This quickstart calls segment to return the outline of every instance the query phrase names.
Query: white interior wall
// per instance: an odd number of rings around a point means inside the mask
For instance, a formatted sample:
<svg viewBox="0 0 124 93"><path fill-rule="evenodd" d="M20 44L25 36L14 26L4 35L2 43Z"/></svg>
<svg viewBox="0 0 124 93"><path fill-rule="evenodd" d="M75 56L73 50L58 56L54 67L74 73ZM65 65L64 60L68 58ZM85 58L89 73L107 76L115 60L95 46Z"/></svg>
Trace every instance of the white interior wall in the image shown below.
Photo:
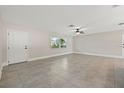
<svg viewBox="0 0 124 93"><path fill-rule="evenodd" d="M30 42L30 59L44 57L58 55L68 53L72 53L72 37L70 36L66 36L62 34L52 33L54 32L42 31L33 31L29 32L30 35L29 36L30 40L29 38ZM67 47L65 48L51 48L50 45L50 38L54 36L56 36L61 38L65 38L67 41L66 40Z"/></svg>
<svg viewBox="0 0 124 93"><path fill-rule="evenodd" d="M122 31L115 31L111 32L107 32L92 34L88 35L78 36L73 38L74 42L74 52L82 53L87 54L101 55L110 56L114 56L112 57L118 56L122 56L122 45L121 47L122 41Z"/></svg>
<svg viewBox="0 0 124 93"><path fill-rule="evenodd" d="M47 57L60 55L65 54L72 53L72 36L70 36L54 32L52 32L44 30L30 29L32 28L28 29L22 28L18 26L18 27L16 26L12 26L14 27L10 27L6 30L9 32L9 30L18 31L27 31L29 34L29 59L28 57L29 61L33 60ZM61 38L65 38L67 40L66 45L67 43L67 47L65 48L51 48L50 45L50 38L54 36L56 36Z"/></svg>
<svg viewBox="0 0 124 93"><path fill-rule="evenodd" d="M10 28L12 29L21 31L25 31L29 32L29 60L33 60L42 58L51 56L63 54L68 53L76 52L85 53L89 53L101 55L119 56L122 56L122 49L121 45L122 37L122 31L105 32L101 33L92 34L86 35L81 36L73 37L73 40L71 36L67 36L62 34L59 34L55 32L54 33L49 31L43 30L45 31L40 30L28 29L21 29L17 27L18 28ZM63 37L67 39L67 48L51 48L50 45L50 38L53 36ZM10 29L9 27L8 31Z"/></svg>
<svg viewBox="0 0 124 93"><path fill-rule="evenodd" d="M2 65L2 58L3 60L2 53L2 47L3 49L2 42L3 42L2 39L2 33L3 33L1 29L1 23L0 25L0 79L1 77Z"/></svg>
<svg viewBox="0 0 124 93"><path fill-rule="evenodd" d="M5 26L1 18L0 19L0 79L1 77L2 71L4 63L4 62L6 59L6 39L5 35L6 31Z"/></svg>

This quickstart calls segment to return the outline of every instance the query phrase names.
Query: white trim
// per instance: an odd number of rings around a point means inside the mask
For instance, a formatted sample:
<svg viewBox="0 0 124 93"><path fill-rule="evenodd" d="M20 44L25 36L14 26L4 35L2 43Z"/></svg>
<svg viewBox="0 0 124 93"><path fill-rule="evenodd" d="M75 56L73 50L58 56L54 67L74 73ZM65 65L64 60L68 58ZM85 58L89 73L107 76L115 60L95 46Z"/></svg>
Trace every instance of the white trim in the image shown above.
<svg viewBox="0 0 124 93"><path fill-rule="evenodd" d="M63 53L54 55L46 56L33 58L32 58L27 61L33 61L43 59L49 58L53 57L60 56L68 54L72 54L74 52L66 52L68 53Z"/></svg>
<svg viewBox="0 0 124 93"><path fill-rule="evenodd" d="M122 55L124 58L124 47L123 49L124 45L123 46L124 42L124 34L122 32L122 43L121 41L122 45Z"/></svg>
<svg viewBox="0 0 124 93"><path fill-rule="evenodd" d="M2 65L2 67L8 66L8 62L4 62Z"/></svg>
<svg viewBox="0 0 124 93"><path fill-rule="evenodd" d="M88 55L99 56L107 57L118 58L124 58L123 56L118 56L112 55L100 54L95 53L83 52L75 52L73 53L80 54Z"/></svg>
<svg viewBox="0 0 124 93"><path fill-rule="evenodd" d="M2 71L3 67L1 65L0 70L0 81L2 76Z"/></svg>
<svg viewBox="0 0 124 93"><path fill-rule="evenodd" d="M1 80L3 67L9 65L7 64L9 63L5 62L1 65L0 70L0 80Z"/></svg>
<svg viewBox="0 0 124 93"><path fill-rule="evenodd" d="M8 61L9 63L8 57L9 59L8 55L9 57L8 53L9 55L8 50L8 46L9 46L8 42L9 36L8 37L9 32L7 28L7 34L6 32L7 37L7 41L6 44L7 44L6 48L7 52L6 50L7 56L6 54L7 60L7 64L6 62L7 66L9 64Z"/></svg>

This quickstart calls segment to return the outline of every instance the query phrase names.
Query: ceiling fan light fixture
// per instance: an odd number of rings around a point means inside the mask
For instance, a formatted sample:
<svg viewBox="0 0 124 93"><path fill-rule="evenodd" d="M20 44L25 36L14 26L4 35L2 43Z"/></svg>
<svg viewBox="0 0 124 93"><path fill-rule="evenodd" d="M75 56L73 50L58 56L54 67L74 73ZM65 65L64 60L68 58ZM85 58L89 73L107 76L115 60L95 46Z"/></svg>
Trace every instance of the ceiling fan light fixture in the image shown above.
<svg viewBox="0 0 124 93"><path fill-rule="evenodd" d="M80 35L80 33L76 33L76 35Z"/></svg>
<svg viewBox="0 0 124 93"><path fill-rule="evenodd" d="M87 28L83 26L77 26L72 24L67 27L73 28L75 35L78 35L85 34L84 31L88 29Z"/></svg>
<svg viewBox="0 0 124 93"><path fill-rule="evenodd" d="M76 31L76 35L80 35L80 32L78 31Z"/></svg>

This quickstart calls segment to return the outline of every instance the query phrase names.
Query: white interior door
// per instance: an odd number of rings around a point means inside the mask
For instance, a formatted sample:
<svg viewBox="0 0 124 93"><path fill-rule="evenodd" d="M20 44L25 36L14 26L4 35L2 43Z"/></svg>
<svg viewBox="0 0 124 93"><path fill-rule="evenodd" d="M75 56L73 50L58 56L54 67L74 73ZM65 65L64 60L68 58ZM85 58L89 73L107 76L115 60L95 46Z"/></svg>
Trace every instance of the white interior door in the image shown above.
<svg viewBox="0 0 124 93"><path fill-rule="evenodd" d="M124 58L124 34L122 34L122 55Z"/></svg>
<svg viewBox="0 0 124 93"><path fill-rule="evenodd" d="M17 31L9 31L8 34L8 60L9 64L11 64L23 62L27 61L28 57L28 33L27 32Z"/></svg>

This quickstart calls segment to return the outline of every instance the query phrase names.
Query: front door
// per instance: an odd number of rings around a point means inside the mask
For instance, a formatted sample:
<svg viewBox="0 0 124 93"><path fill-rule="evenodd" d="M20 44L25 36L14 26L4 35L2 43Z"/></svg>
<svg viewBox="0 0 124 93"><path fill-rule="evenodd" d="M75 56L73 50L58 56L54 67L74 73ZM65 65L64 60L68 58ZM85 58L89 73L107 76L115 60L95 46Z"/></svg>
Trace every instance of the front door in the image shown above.
<svg viewBox="0 0 124 93"><path fill-rule="evenodd" d="M11 64L23 62L27 61L28 57L28 33L27 32L19 31L9 31L8 34L8 60L9 64Z"/></svg>

